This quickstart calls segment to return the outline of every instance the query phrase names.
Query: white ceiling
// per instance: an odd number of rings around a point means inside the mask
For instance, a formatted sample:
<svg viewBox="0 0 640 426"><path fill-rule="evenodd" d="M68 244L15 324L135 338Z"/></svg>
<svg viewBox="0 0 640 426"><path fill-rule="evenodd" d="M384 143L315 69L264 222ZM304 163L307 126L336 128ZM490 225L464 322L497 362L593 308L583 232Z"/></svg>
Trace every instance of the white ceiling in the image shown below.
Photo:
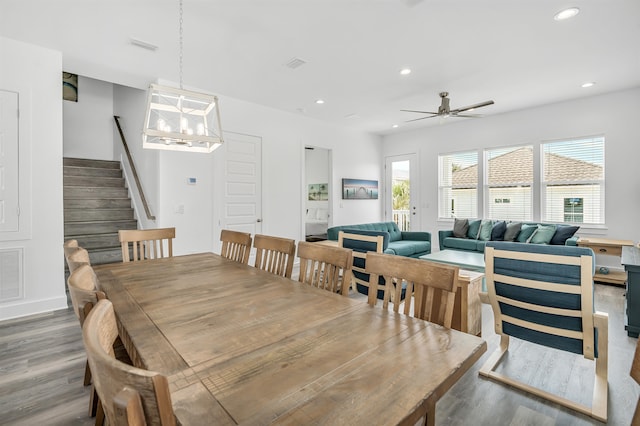
<svg viewBox="0 0 640 426"><path fill-rule="evenodd" d="M438 119L421 120L410 124L403 122L420 116L399 109L436 110L440 102L438 92L449 91L452 109L491 99L496 103L475 112L490 115L575 98L640 86L640 0L631 0L184 0L184 85L369 132L386 134L435 123ZM140 88L157 79L178 82L178 0L0 0L0 35L62 51L64 71ZM578 6L581 12L572 20L554 22L553 14L568 6ZM129 44L131 36L160 47L154 53ZM308 63L292 71L284 65L293 58L301 58ZM586 90L579 86L586 81L595 81L597 85ZM412 68L412 74L403 77L398 72L404 67ZM320 98L326 101L322 106L314 102ZM223 123L225 111L221 104Z"/></svg>

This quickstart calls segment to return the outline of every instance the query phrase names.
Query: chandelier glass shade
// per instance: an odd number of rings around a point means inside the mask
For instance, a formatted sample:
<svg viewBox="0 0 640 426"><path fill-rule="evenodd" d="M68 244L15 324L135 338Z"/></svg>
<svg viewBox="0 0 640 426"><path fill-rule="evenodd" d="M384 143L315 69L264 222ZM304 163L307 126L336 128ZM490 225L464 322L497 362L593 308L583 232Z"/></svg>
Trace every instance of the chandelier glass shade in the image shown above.
<svg viewBox="0 0 640 426"><path fill-rule="evenodd" d="M149 89L147 106L143 134L143 148L210 153L223 143L218 101L217 96L170 87L152 84Z"/></svg>

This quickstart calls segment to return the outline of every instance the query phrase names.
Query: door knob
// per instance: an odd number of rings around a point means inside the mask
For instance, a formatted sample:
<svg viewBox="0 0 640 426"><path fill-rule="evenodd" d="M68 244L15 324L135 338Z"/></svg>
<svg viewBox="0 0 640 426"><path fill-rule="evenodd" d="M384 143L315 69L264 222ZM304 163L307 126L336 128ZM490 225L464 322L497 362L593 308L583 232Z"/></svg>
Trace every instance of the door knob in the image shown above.
<svg viewBox="0 0 640 426"><path fill-rule="evenodd" d="M261 219L257 219L257 222L260 223L261 221Z"/></svg>

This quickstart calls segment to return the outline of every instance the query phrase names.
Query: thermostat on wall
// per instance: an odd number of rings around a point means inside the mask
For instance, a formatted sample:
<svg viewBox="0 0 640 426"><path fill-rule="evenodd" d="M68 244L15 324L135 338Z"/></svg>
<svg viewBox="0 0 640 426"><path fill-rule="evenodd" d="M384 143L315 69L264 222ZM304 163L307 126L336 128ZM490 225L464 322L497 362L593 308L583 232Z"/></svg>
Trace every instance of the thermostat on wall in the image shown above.
<svg viewBox="0 0 640 426"><path fill-rule="evenodd" d="M194 177L191 177L187 178L187 183L191 185L195 185L197 183L197 179Z"/></svg>

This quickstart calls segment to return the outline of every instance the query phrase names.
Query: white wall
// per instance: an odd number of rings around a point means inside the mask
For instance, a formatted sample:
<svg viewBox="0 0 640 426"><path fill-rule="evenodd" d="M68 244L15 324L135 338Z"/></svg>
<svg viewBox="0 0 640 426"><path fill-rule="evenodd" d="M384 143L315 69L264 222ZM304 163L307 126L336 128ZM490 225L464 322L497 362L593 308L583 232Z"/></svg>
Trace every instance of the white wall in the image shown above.
<svg viewBox="0 0 640 426"><path fill-rule="evenodd" d="M114 126L113 113L113 84L81 76L78 76L78 102L63 101L63 152L65 157L83 158L105 160L112 160L114 154L113 149L112 130Z"/></svg>
<svg viewBox="0 0 640 426"><path fill-rule="evenodd" d="M0 320L59 309L67 307L64 280L62 178L62 58L59 52L0 37L0 88L19 92L20 114L20 127L19 146L21 158L26 160L21 165L21 178L26 180L25 191L20 194L21 204L21 225L27 228L27 235L13 241L0 240L0 249L22 248L24 255L23 262L23 298L0 304Z"/></svg>
<svg viewBox="0 0 640 426"><path fill-rule="evenodd" d="M353 201L340 201L341 178L350 177L381 180L381 149L379 137L330 125L302 116L219 95L223 130L262 137L262 233L297 239L305 238L302 211L305 180L303 173L304 147L310 145L333 150L333 206L333 221L334 225L378 221L381 217L381 200ZM145 150L141 149L141 135L146 98L145 91L114 86L114 113L120 116L144 186L158 221L143 223L143 227L176 226L175 253L179 254L218 249L219 227L219 194L223 191L222 182L215 182L215 172L221 152L216 150L210 155L177 152ZM186 177L197 177L198 185L186 185ZM184 205L184 213L174 212L177 204ZM116 144L114 150L117 158L120 152Z"/></svg>
<svg viewBox="0 0 640 426"><path fill-rule="evenodd" d="M606 206L605 215L606 225L605 229L581 228L578 234L640 241L640 229L637 224L637 212L640 208L640 178L637 165L640 160L640 144L637 139L640 134L640 87L629 90L548 105L541 107L450 124L436 126L383 137L383 156L402 154L406 152L419 152L420 163L421 219L423 230L430 231L437 240L437 229L451 229L451 223L438 221L437 191L438 179L438 155L442 153L525 144L533 144L536 151L542 141L602 134L605 136L605 188ZM534 211L534 220L539 218Z"/></svg>

